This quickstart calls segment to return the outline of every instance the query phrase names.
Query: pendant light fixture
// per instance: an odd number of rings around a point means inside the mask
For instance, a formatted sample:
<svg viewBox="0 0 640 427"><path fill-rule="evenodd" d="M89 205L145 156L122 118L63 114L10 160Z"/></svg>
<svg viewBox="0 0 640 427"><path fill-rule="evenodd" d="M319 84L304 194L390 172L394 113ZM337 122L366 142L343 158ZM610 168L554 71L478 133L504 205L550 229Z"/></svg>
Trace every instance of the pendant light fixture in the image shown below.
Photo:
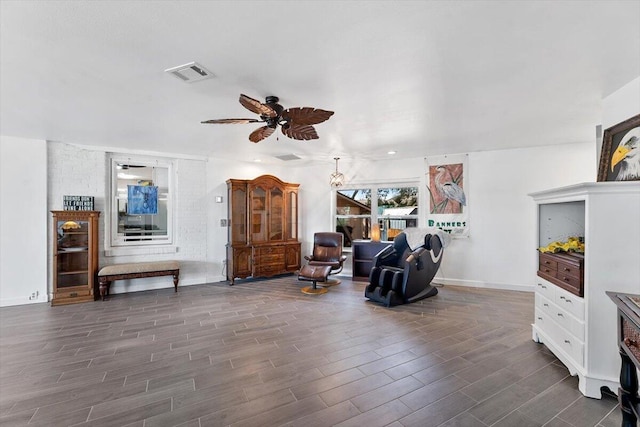
<svg viewBox="0 0 640 427"><path fill-rule="evenodd" d="M338 163L339 157L333 158L336 162L336 168L335 172L330 175L330 184L332 188L338 188L343 186L344 184L345 179L344 174L340 173L338 170Z"/></svg>

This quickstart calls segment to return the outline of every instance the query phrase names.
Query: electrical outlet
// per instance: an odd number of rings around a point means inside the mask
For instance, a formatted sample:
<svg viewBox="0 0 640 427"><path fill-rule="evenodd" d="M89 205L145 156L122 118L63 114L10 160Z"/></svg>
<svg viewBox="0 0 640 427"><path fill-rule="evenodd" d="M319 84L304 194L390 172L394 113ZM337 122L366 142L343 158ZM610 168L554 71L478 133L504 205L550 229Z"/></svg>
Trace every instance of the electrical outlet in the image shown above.
<svg viewBox="0 0 640 427"><path fill-rule="evenodd" d="M228 226L228 222L227 219L221 219L220 222L220 226L222 227L226 227Z"/></svg>
<svg viewBox="0 0 640 427"><path fill-rule="evenodd" d="M34 300L38 298L39 294L39 292L37 291L35 292L34 292L29 296L29 300Z"/></svg>

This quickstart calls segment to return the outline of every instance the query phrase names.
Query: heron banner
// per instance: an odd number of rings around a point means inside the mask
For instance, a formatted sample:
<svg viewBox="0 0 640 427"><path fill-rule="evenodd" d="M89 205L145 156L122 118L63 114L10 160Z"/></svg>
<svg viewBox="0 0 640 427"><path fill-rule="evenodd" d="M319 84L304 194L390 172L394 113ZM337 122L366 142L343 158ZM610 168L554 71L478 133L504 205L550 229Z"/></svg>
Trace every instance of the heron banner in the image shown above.
<svg viewBox="0 0 640 427"><path fill-rule="evenodd" d="M428 193L428 209L426 221L428 227L435 227L441 229L455 237L469 237L468 171L468 154L450 155L425 157L426 182Z"/></svg>

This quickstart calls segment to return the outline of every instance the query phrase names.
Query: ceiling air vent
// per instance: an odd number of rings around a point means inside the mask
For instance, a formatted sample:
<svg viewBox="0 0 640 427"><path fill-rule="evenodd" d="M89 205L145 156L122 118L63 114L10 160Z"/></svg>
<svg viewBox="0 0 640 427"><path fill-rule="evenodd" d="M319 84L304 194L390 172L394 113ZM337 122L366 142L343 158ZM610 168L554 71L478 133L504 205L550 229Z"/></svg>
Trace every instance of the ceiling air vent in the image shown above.
<svg viewBox="0 0 640 427"><path fill-rule="evenodd" d="M195 62L190 62L190 63L175 67L167 69L164 71L171 74L183 81L191 83L207 79L213 77L213 74L201 65Z"/></svg>
<svg viewBox="0 0 640 427"><path fill-rule="evenodd" d="M277 158L283 161L288 161L301 159L302 158L294 154L287 154L283 155L275 156Z"/></svg>

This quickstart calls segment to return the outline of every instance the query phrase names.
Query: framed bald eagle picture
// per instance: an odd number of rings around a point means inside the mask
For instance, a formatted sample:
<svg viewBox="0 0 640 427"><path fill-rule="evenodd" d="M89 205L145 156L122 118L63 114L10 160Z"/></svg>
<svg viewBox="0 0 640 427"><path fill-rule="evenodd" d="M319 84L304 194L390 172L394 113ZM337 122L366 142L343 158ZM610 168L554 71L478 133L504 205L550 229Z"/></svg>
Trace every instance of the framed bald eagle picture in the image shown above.
<svg viewBox="0 0 640 427"><path fill-rule="evenodd" d="M633 181L640 180L640 114L604 130L601 155L599 165L597 181Z"/></svg>

